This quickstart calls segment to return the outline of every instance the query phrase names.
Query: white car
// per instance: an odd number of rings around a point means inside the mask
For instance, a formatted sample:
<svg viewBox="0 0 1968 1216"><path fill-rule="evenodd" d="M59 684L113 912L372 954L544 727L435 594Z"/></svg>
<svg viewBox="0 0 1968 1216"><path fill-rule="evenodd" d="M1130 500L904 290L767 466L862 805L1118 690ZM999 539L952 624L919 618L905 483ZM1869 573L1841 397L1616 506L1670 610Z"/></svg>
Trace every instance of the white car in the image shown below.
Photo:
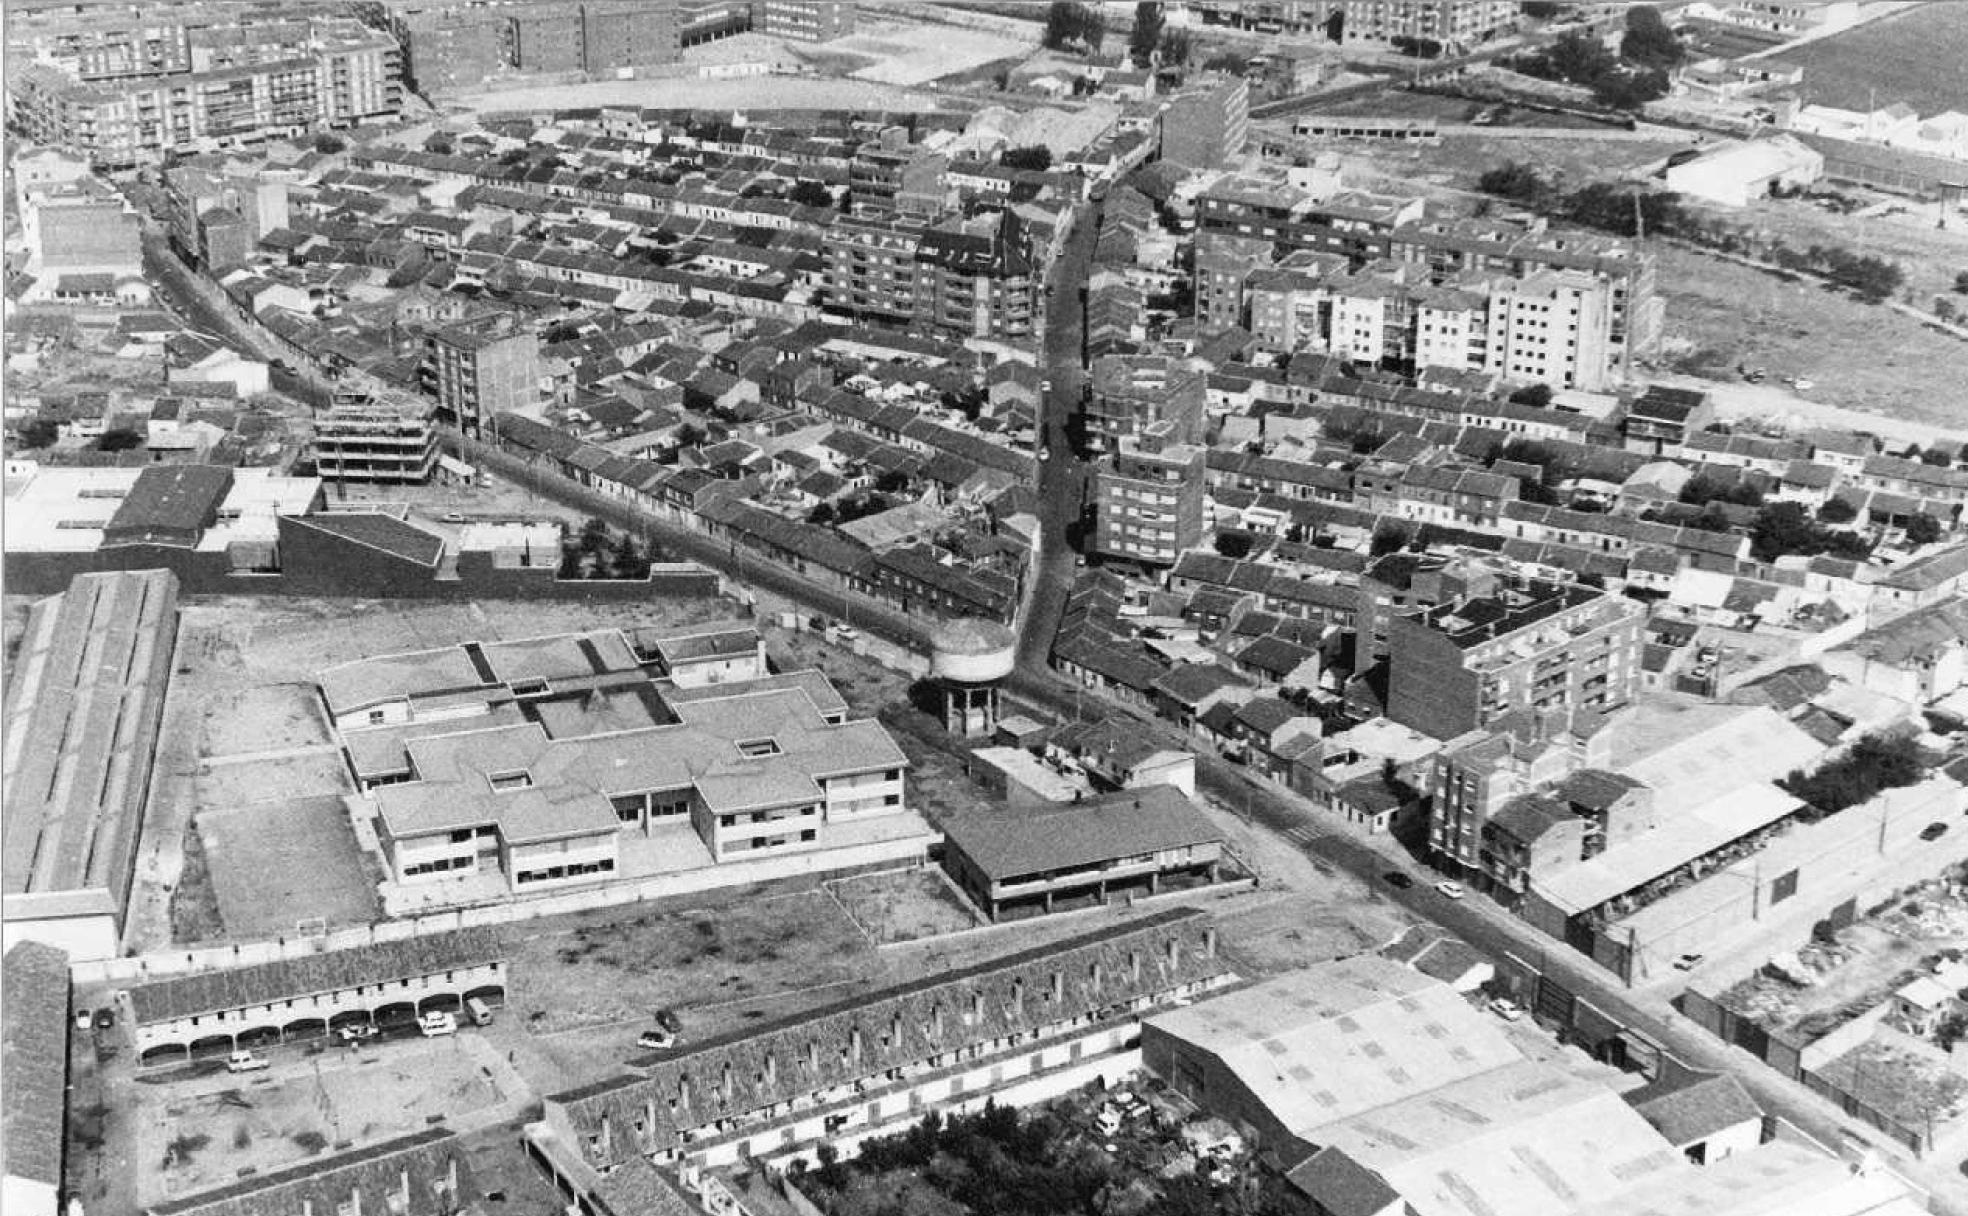
<svg viewBox="0 0 1968 1216"><path fill-rule="evenodd" d="M1504 1020L1513 1022L1522 1019L1525 1015L1525 1009L1513 1001L1503 998L1499 998L1490 1002L1489 1009Z"/></svg>
<svg viewBox="0 0 1968 1216"><path fill-rule="evenodd" d="M457 1029L457 1020L453 1013L441 1010L424 1013L419 1020L419 1030L424 1037L435 1037L454 1034Z"/></svg>
<svg viewBox="0 0 1968 1216"><path fill-rule="evenodd" d="M675 1045L676 1036L666 1028L658 1027L653 1029L642 1031L637 1040L637 1046L645 1049L666 1050Z"/></svg>
<svg viewBox="0 0 1968 1216"><path fill-rule="evenodd" d="M377 1027L372 1024L363 1023L343 1026L338 1029L337 1034L342 1042L350 1044L376 1037L379 1032Z"/></svg>
<svg viewBox="0 0 1968 1216"><path fill-rule="evenodd" d="M1467 892L1459 882L1445 880L1436 884L1434 889L1447 898L1454 900L1461 900Z"/></svg>
<svg viewBox="0 0 1968 1216"><path fill-rule="evenodd" d="M232 1073L243 1073L270 1069L270 1061L256 1056L251 1051L239 1050L231 1053L227 1061L227 1072Z"/></svg>

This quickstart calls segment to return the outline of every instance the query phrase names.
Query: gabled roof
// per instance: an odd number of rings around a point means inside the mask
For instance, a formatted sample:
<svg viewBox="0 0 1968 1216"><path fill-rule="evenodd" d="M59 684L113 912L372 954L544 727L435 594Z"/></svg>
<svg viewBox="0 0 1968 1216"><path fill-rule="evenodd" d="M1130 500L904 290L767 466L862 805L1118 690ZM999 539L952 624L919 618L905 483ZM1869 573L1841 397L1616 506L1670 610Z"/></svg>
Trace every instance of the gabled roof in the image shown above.
<svg viewBox="0 0 1968 1216"><path fill-rule="evenodd" d="M1739 1124L1762 1119L1763 1110L1734 1077L1727 1074L1689 1074L1663 1079L1626 1093L1626 1101L1675 1146L1686 1147Z"/></svg>
<svg viewBox="0 0 1968 1216"><path fill-rule="evenodd" d="M5 1092L4 1106L0 1106L0 1156L4 1156L6 1174L59 1188L62 1184L67 1097L70 978L66 953L40 942L24 941L6 952L0 970L7 1000L0 1010L0 1086Z"/></svg>
<svg viewBox="0 0 1968 1216"><path fill-rule="evenodd" d="M1115 859L1221 841L1222 835L1178 788L1154 785L1054 808L981 811L947 817L941 825L949 841L995 882L1043 872L1095 865Z"/></svg>

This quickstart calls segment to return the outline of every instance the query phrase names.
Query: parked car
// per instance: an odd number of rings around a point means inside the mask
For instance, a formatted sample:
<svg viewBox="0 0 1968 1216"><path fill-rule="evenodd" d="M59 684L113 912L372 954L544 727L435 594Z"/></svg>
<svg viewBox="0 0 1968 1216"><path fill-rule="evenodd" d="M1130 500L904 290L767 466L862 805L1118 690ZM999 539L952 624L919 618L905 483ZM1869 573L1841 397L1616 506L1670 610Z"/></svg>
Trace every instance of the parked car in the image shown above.
<svg viewBox="0 0 1968 1216"><path fill-rule="evenodd" d="M654 1050L666 1050L673 1046L677 1040L675 1034L661 1027L643 1031L637 1039L637 1047Z"/></svg>
<svg viewBox="0 0 1968 1216"><path fill-rule="evenodd" d="M1395 888L1404 890L1412 888L1414 884L1413 878L1399 871L1388 871L1383 875L1384 881Z"/></svg>
<svg viewBox="0 0 1968 1216"><path fill-rule="evenodd" d="M683 1028L681 1018L671 1009L666 1007L657 1010L654 1015L655 1022L662 1028L674 1034L680 1033Z"/></svg>
<svg viewBox="0 0 1968 1216"><path fill-rule="evenodd" d="M1685 953L1677 957L1673 965L1677 970L1691 971L1704 960L1705 955L1701 953Z"/></svg>
<svg viewBox="0 0 1968 1216"><path fill-rule="evenodd" d="M246 1050L235 1050L228 1058L226 1067L229 1073L244 1073L269 1069L271 1062Z"/></svg>
<svg viewBox="0 0 1968 1216"><path fill-rule="evenodd" d="M99 1030L107 1030L112 1028L115 1023L114 1009L108 1007L104 1007L96 1011L95 1018L95 1027Z"/></svg>
<svg viewBox="0 0 1968 1216"><path fill-rule="evenodd" d="M1924 841L1932 841L1937 839L1948 831L1948 825L1942 822L1935 822L1930 824L1919 833L1920 839Z"/></svg>
<svg viewBox="0 0 1968 1216"><path fill-rule="evenodd" d="M1454 900L1461 900L1466 893L1465 887L1456 882L1446 880L1435 884L1435 890L1447 898Z"/></svg>
<svg viewBox="0 0 1968 1216"><path fill-rule="evenodd" d="M344 1043L351 1044L376 1037L379 1032L375 1025L367 1023L343 1026L338 1029L337 1036Z"/></svg>
<svg viewBox="0 0 1968 1216"><path fill-rule="evenodd" d="M93 1016L92 1011L86 1008L78 1008L75 1013L75 1025L76 1029L88 1030L93 1024Z"/></svg>
<svg viewBox="0 0 1968 1216"><path fill-rule="evenodd" d="M1525 1009L1513 1001L1503 998L1498 998L1490 1002L1489 1009L1505 1020L1513 1022L1522 1019L1525 1015Z"/></svg>
<svg viewBox="0 0 1968 1216"><path fill-rule="evenodd" d="M457 1021L455 1015L449 1011L438 1010L425 1013L420 1018L418 1023L421 1034L426 1037L435 1037L453 1034L457 1031Z"/></svg>

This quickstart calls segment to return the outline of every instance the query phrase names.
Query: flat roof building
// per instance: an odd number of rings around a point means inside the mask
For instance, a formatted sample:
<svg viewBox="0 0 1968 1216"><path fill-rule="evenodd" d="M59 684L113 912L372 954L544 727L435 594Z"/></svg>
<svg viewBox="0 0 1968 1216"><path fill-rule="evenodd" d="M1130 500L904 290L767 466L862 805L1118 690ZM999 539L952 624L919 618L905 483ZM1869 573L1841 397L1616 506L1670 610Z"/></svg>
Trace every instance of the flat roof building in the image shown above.
<svg viewBox="0 0 1968 1216"><path fill-rule="evenodd" d="M8 945L23 937L42 939L84 960L117 955L172 665L178 622L177 579L167 571L78 575L63 594L39 602L30 612L6 700L4 797L8 824L0 857L4 864L4 919Z"/></svg>

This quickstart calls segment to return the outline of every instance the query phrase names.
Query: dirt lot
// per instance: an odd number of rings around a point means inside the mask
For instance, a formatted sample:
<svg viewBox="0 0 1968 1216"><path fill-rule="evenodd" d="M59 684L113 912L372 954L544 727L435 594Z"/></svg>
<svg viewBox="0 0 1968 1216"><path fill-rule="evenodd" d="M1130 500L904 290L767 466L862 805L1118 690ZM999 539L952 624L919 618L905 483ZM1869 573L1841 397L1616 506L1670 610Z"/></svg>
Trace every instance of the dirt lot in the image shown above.
<svg viewBox="0 0 1968 1216"><path fill-rule="evenodd" d="M1409 922L1404 913L1387 901L1372 893L1359 901L1337 901L1324 896L1296 894L1272 895L1246 910L1218 917L1226 952L1237 962L1239 970L1254 976L1270 975L1375 950L1399 937Z"/></svg>
<svg viewBox="0 0 1968 1216"><path fill-rule="evenodd" d="M1453 135L1443 137L1438 145L1410 149L1348 146L1341 150L1349 182L1367 188L1406 194L1420 192L1467 207L1475 205L1474 186L1484 172L1513 161L1536 167L1544 175L1561 183L1579 183L1599 178L1623 175L1693 146L1686 137L1636 138L1618 137L1518 138L1496 135Z"/></svg>
<svg viewBox="0 0 1968 1216"><path fill-rule="evenodd" d="M870 940L882 944L914 940L974 927L980 921L938 868L874 874L827 882L826 889L845 912Z"/></svg>
<svg viewBox="0 0 1968 1216"><path fill-rule="evenodd" d="M341 797L317 796L270 801L202 812L198 824L219 912L228 933L237 937L271 937L295 931L298 923L319 918L330 928L371 923L381 916L376 887L380 865L361 853Z"/></svg>
<svg viewBox="0 0 1968 1216"><path fill-rule="evenodd" d="M200 808L228 808L300 795L355 792L339 753L328 747L291 754L264 756L213 763L202 768L197 782Z"/></svg>
<svg viewBox="0 0 1968 1216"><path fill-rule="evenodd" d="M476 1051L462 1037L400 1041L348 1054L329 1048L305 1064L282 1062L275 1073L258 1073L245 1080L220 1072L204 1079L129 1084L124 1093L138 1107L133 1152L139 1199L146 1204L222 1185L249 1168L264 1172L330 1151L341 1142L365 1143L420 1129L431 1116L480 1111L510 1098L476 1059Z"/></svg>
<svg viewBox="0 0 1968 1216"><path fill-rule="evenodd" d="M314 689L304 684L276 684L245 689L221 705L209 705L205 708L201 752L208 757L222 757L327 744L332 740Z"/></svg>
<svg viewBox="0 0 1968 1216"><path fill-rule="evenodd" d="M1935 389L1968 373L1968 346L1887 308L1866 305L1809 283L1783 284L1763 272L1676 247L1658 249L1666 315L1661 368L1733 381L1738 363L1764 367L1774 376L1802 376L1814 382L1809 399L1850 408L1861 408L1941 426L1962 426L1958 406Z"/></svg>
<svg viewBox="0 0 1968 1216"><path fill-rule="evenodd" d="M872 22L862 19L853 35L827 44L827 53L863 60L860 66L843 65L846 74L862 80L894 85L918 85L973 69L980 65L1038 49L1038 31L1035 26L1029 39L1022 40L973 28L931 23Z"/></svg>

